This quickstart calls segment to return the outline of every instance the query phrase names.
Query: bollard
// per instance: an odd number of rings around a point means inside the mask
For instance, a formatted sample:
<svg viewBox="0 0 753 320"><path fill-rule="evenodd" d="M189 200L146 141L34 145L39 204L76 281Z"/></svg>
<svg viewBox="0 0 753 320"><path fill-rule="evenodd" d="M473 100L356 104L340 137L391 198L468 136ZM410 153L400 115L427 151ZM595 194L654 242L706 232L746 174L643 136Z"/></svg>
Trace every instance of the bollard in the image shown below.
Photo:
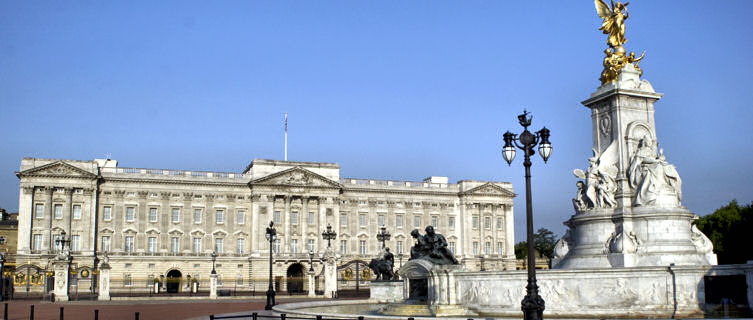
<svg viewBox="0 0 753 320"><path fill-rule="evenodd" d="M3 320L8 320L8 303L5 303L4 306Z"/></svg>
<svg viewBox="0 0 753 320"><path fill-rule="evenodd" d="M139 317L140 313L139 312L135 312L135 320L139 320Z"/></svg>
<svg viewBox="0 0 753 320"><path fill-rule="evenodd" d="M214 320L214 316L212 313L209 317L210 320Z"/></svg>
<svg viewBox="0 0 753 320"><path fill-rule="evenodd" d="M414 318L413 317L409 317L408 320L414 320Z"/></svg>
<svg viewBox="0 0 753 320"><path fill-rule="evenodd" d="M360 316L359 315L358 320L364 320L364 316Z"/></svg>
<svg viewBox="0 0 753 320"><path fill-rule="evenodd" d="M34 320L34 305L32 305L34 304L30 305L30 313L29 320Z"/></svg>
<svg viewBox="0 0 753 320"><path fill-rule="evenodd" d="M64 307L60 307L59 319L62 320L64 320Z"/></svg>
<svg viewBox="0 0 753 320"><path fill-rule="evenodd" d="M257 320L258 315L255 311L253 314L252 312L252 320Z"/></svg>
<svg viewBox="0 0 753 320"><path fill-rule="evenodd" d="M322 320L323 318L323 316L319 315L317 315L316 318L316 320Z"/></svg>
<svg viewBox="0 0 753 320"><path fill-rule="evenodd" d="M286 318L286 314L282 313L281 315L280 313L280 318L281 320L285 320Z"/></svg>
<svg viewBox="0 0 753 320"><path fill-rule="evenodd" d="M96 309L94 311L94 320L98 320L98 315L99 311L100 310Z"/></svg>

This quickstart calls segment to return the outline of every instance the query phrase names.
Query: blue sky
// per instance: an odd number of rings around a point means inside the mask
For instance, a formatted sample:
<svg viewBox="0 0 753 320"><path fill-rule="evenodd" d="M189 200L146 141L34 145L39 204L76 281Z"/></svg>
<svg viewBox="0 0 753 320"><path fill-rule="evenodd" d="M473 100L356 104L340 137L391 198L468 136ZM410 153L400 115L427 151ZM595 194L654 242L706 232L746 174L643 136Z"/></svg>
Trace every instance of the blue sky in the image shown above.
<svg viewBox="0 0 753 320"><path fill-rule="evenodd" d="M554 152L547 165L537 158L532 169L535 225L563 234L562 222L572 214L571 199L575 193L573 168L585 168L591 151L590 111L579 103L597 88L605 42L592 1L517 1L0 1L0 173L0 206L16 212L18 204L18 180L15 176L22 156L87 160L111 154L121 166L240 172L253 158L282 159L283 113L289 112L289 160L339 162L342 177L419 180L431 175L447 176L453 181L464 179L511 181L520 196L516 198L516 241L523 239L525 220L523 167L520 158L509 168L500 156L501 134L507 130L519 132L516 116L524 107L533 113L535 130L544 125L551 129ZM641 65L645 77L663 97L656 105L656 126L660 145L683 178L684 205L702 216L734 199L747 203L753 199L753 139L753 94L748 81L753 71L753 1L630 1L626 49L647 54Z"/></svg>

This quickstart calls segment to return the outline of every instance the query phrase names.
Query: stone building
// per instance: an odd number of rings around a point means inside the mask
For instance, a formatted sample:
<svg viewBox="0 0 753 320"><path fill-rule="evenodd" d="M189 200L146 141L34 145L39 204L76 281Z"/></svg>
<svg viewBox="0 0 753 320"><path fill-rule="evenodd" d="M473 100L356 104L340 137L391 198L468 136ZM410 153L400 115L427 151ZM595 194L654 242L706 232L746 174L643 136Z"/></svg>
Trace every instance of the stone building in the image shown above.
<svg viewBox="0 0 753 320"><path fill-rule="evenodd" d="M273 244L275 278L282 290L292 285L286 279L302 276L309 266L309 250L322 254L327 244L320 235L330 224L338 236L331 244L339 256L338 265L345 265L352 261L366 261L379 255L381 246L375 236L383 224L392 235L387 244L397 258L407 261L413 241L409 231L432 225L447 238L449 247L469 270L479 269L482 255L486 270L515 270L512 193L511 183L462 180L452 185L445 177L431 177L419 182L369 180L340 178L338 164L254 159L241 173L129 168L119 167L116 160L98 159L87 161L23 158L19 172L20 190L18 225L18 260L48 271L48 263L60 246L56 241L64 231L73 257L72 269L79 281L87 281L107 251L112 269L112 291L128 287L145 287L156 278L163 277L174 280L165 285L167 290L186 290L189 279L207 280L212 267L211 252L217 251L216 266L221 287L231 286L266 291L266 285L260 287L268 273L269 242L265 238L265 228L274 220L278 238ZM319 275L322 266L314 259L314 268ZM88 285L75 281L81 290Z"/></svg>

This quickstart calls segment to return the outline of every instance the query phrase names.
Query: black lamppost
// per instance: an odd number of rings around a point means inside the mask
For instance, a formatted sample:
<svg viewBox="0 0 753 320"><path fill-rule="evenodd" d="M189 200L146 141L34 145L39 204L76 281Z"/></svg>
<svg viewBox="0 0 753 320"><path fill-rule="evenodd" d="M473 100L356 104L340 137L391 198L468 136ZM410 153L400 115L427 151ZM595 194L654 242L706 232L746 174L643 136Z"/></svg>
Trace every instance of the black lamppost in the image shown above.
<svg viewBox="0 0 753 320"><path fill-rule="evenodd" d="M212 263L212 269L211 274L213 275L217 274L216 273L215 265L216 259L218 255L216 251L214 251L211 253Z"/></svg>
<svg viewBox="0 0 753 320"><path fill-rule="evenodd" d="M331 246L331 240L336 239L337 233L333 231L332 232L332 228L330 224L328 224L326 230L327 231L322 232L322 235L323 239L328 241L328 248L332 247Z"/></svg>
<svg viewBox="0 0 753 320"><path fill-rule="evenodd" d="M552 149L549 141L550 131L545 127L534 134L526 130L531 123L532 118L524 109L524 113L518 116L519 124L524 127L524 131L518 136L508 131L503 135L505 144L502 150L502 155L506 162L510 165L515 156L516 151L516 147L524 151L524 159L526 190L526 211L528 256L527 260L528 264L528 281L526 289L527 293L522 302L522 310L524 314L524 319L529 320L534 320L543 319L543 311L545 308L545 303L538 293L538 287L536 283L535 266L535 253L533 235L533 227L530 173L530 169L531 165L530 156L534 154L534 147L538 144L538 150L545 164L551 153Z"/></svg>
<svg viewBox="0 0 753 320"><path fill-rule="evenodd" d="M55 239L55 244L56 246L60 245L61 251L61 252L65 252L66 247L70 244L71 240L70 239L66 239L66 233L65 231L61 231L60 236L58 239Z"/></svg>
<svg viewBox="0 0 753 320"><path fill-rule="evenodd" d="M310 264L309 272L314 272L313 265L313 263L314 251L312 247L309 252Z"/></svg>
<svg viewBox="0 0 753 320"><path fill-rule="evenodd" d="M266 228L266 233L265 237L269 242L269 286L267 292L266 291L267 301L265 306L265 310L271 310L275 304L275 293L272 280L272 265L273 243L276 239L276 231L273 226L275 222L271 221L268 228Z"/></svg>
<svg viewBox="0 0 753 320"><path fill-rule="evenodd" d="M398 253L398 255L400 263L400 268L402 267L402 263L403 255L405 255L401 252L402 253Z"/></svg>
<svg viewBox="0 0 753 320"><path fill-rule="evenodd" d="M377 239L382 243L382 249L386 248L385 247L385 242L389 240L391 236L389 232L386 231L386 228L383 224L380 228L381 231L376 235Z"/></svg>

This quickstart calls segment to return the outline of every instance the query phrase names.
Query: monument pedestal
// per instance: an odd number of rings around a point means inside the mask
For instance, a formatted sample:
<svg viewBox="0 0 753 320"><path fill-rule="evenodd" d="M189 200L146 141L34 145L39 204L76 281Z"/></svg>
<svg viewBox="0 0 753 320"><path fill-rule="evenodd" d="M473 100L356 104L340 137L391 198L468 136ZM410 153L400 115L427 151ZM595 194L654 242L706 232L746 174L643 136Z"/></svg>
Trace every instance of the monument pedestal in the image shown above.
<svg viewBox="0 0 753 320"><path fill-rule="evenodd" d="M212 273L211 275L210 273L210 291L209 298L212 299L217 299L217 275L216 273Z"/></svg>
<svg viewBox="0 0 753 320"><path fill-rule="evenodd" d="M70 262L67 258L66 260L57 259L52 263L54 274L54 286L53 290L54 298L55 302L64 301L68 301L69 299L68 295L69 275Z"/></svg>
<svg viewBox="0 0 753 320"><path fill-rule="evenodd" d="M330 298L337 298L337 273L336 256L332 250L329 246L321 258L324 263L324 296Z"/></svg>
<svg viewBox="0 0 753 320"><path fill-rule="evenodd" d="M309 270L311 271L308 271L308 296L310 297L314 297L316 296L315 273L313 270Z"/></svg>
<svg viewBox="0 0 753 320"><path fill-rule="evenodd" d="M389 280L385 281L370 281L370 301L378 303L396 303L405 300L405 297L403 291L403 281L397 280Z"/></svg>
<svg viewBox="0 0 753 320"><path fill-rule="evenodd" d="M110 286L111 272L111 268L108 263L105 262L100 265L99 271L99 280L98 287L99 291L98 300L101 301L107 301L111 300L110 295Z"/></svg>

